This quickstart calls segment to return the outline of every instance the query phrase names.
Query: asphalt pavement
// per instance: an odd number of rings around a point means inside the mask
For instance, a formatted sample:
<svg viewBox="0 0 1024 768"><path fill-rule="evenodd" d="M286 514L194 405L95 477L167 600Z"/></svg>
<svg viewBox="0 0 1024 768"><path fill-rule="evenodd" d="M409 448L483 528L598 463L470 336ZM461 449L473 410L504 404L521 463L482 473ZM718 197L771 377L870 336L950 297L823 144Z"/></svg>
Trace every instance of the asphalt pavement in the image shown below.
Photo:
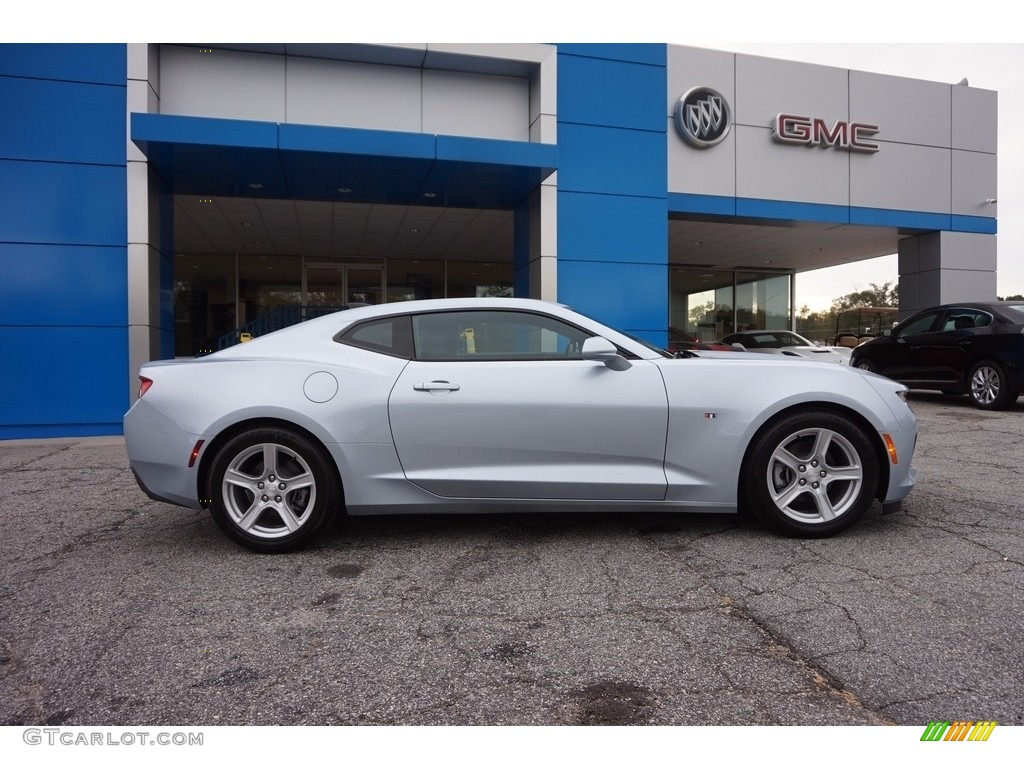
<svg viewBox="0 0 1024 768"><path fill-rule="evenodd" d="M918 486L898 514L883 516L877 503L862 523L836 539L789 540L736 516L620 515L591 514L405 517L349 519L302 552L279 556L255 555L227 541L207 515L151 501L134 485L120 438L0 442L0 726L158 725L505 724L797 725L924 724L933 719L996 720L1002 725L1024 725L1024 476L1024 399L1002 414L977 411L964 399L917 393L910 398L922 426L915 464L922 470Z"/></svg>

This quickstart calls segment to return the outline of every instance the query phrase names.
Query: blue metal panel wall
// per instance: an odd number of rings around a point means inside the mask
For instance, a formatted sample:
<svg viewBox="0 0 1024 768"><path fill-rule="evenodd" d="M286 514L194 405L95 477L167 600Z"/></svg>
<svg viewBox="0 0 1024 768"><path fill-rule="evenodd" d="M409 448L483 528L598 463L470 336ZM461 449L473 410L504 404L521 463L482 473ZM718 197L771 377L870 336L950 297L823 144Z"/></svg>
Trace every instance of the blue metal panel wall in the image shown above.
<svg viewBox="0 0 1024 768"><path fill-rule="evenodd" d="M585 313L657 343L667 344L668 306L668 248L666 134L667 48L663 45L570 44L558 46L558 126L559 148L558 200L558 299Z"/></svg>
<svg viewBox="0 0 1024 768"><path fill-rule="evenodd" d="M4 44L0 46L0 103L3 107L5 129L0 134L0 334L0 349L4 350L0 383L0 438L41 437L60 435L118 434L128 401L124 373L127 366L126 53L125 45L60 45Z"/></svg>

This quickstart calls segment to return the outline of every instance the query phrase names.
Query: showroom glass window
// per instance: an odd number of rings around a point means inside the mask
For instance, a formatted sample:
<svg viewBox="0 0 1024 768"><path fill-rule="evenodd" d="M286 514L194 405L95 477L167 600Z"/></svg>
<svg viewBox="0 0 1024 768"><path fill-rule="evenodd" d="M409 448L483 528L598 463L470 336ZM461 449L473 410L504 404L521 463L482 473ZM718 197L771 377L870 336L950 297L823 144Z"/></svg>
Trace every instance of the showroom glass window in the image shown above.
<svg viewBox="0 0 1024 768"><path fill-rule="evenodd" d="M789 274L767 273L737 272L735 293L736 323L737 331L753 329L776 329L789 328L791 323L791 278Z"/></svg>
<svg viewBox="0 0 1024 768"><path fill-rule="evenodd" d="M670 274L670 327L681 330L688 336L703 341L713 341L735 331L733 305L734 272L729 271L671 269Z"/></svg>
<svg viewBox="0 0 1024 768"><path fill-rule="evenodd" d="M582 359L581 352L582 344L589 334L563 321L543 315L514 311L470 311L466 312L441 312L414 316L412 320L416 358L422 360L551 360Z"/></svg>
<svg viewBox="0 0 1024 768"><path fill-rule="evenodd" d="M673 329L679 329L689 336L702 341L717 340L728 334L749 330L786 329L792 327L792 274L784 272L739 272L673 268L670 272L670 339Z"/></svg>

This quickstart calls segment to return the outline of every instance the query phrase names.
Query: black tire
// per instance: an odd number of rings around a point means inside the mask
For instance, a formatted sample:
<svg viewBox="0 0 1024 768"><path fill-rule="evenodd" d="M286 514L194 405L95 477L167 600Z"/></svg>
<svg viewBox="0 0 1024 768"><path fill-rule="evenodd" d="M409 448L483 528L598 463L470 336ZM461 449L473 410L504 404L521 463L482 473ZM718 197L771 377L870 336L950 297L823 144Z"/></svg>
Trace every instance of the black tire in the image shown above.
<svg viewBox="0 0 1024 768"><path fill-rule="evenodd" d="M788 416L772 423L755 437L741 473L741 498L748 503L753 514L764 523L789 536L805 538L819 538L834 535L852 526L862 518L876 496L879 479L878 455L869 438L858 425L842 415L827 411L813 411Z"/></svg>
<svg viewBox="0 0 1024 768"><path fill-rule="evenodd" d="M1003 369L998 363L987 360L978 363L971 369L967 383L967 391L973 404L978 408L984 410L1003 410L1009 407L1017 398L1017 394L1011 390L1009 381Z"/></svg>
<svg viewBox="0 0 1024 768"><path fill-rule="evenodd" d="M213 459L207 481L207 492L214 521L229 538L248 549L263 553L282 553L301 548L323 529L340 503L340 491L333 467L323 450L303 435L280 428L256 428L234 437L220 448Z"/></svg>
<svg viewBox="0 0 1024 768"><path fill-rule="evenodd" d="M876 368L868 361L862 361L857 363L856 367L861 370L869 372L876 372Z"/></svg>

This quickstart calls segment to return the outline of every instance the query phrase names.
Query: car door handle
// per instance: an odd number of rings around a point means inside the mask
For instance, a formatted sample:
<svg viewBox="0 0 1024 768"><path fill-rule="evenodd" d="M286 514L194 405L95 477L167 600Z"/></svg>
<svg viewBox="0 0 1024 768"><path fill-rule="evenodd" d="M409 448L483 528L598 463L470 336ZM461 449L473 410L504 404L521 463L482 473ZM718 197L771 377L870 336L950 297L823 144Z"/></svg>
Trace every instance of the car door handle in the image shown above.
<svg viewBox="0 0 1024 768"><path fill-rule="evenodd" d="M436 391L458 391L461 386L442 380L437 380L429 382L414 385L414 390L431 392Z"/></svg>

